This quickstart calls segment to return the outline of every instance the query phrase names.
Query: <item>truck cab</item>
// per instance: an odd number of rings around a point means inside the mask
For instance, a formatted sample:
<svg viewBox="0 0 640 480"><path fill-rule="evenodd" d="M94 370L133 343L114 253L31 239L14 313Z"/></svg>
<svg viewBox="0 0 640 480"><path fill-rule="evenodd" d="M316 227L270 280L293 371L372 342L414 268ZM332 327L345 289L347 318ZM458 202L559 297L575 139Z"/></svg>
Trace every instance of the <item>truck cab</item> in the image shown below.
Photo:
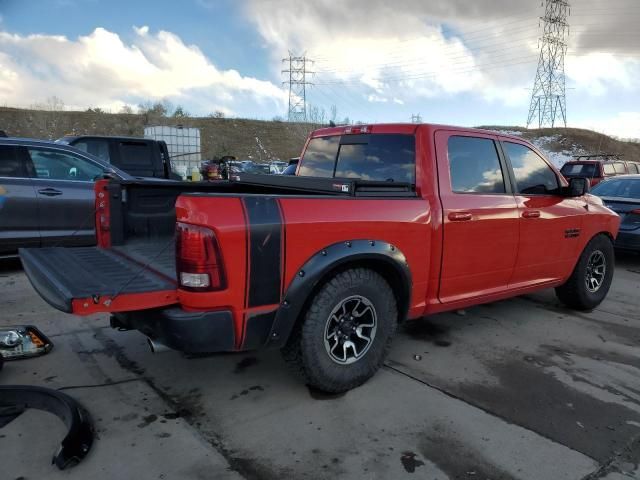
<svg viewBox="0 0 640 480"><path fill-rule="evenodd" d="M91 154L117 167L135 177L161 178L178 180L181 178L172 172L169 153L165 142L150 139L133 137L97 136L83 135L85 136L65 136L57 140L57 142L67 144Z"/></svg>

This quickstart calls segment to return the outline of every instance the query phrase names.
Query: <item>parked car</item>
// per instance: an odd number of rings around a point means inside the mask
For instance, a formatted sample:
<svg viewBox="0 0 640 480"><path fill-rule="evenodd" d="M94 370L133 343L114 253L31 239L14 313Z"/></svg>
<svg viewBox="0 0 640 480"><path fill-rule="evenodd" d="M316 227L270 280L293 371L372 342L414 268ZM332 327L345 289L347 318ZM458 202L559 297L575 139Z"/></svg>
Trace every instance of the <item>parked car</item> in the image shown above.
<svg viewBox="0 0 640 480"><path fill-rule="evenodd" d="M268 175L272 173L271 165L266 163L259 163L245 164L243 171L247 173L265 174Z"/></svg>
<svg viewBox="0 0 640 480"><path fill-rule="evenodd" d="M588 180L576 177L567 182L534 146L520 138L482 130L431 125L386 124L327 128L313 132L302 155L297 176L241 174L241 180L188 186L181 184L160 185L152 181L103 180L97 187L97 195L108 191L104 208L97 213L99 247L92 249L28 249L20 251L25 271L39 294L61 311L83 315L104 311L114 314L113 326L143 331L152 346L159 343L186 352L245 351L277 346L306 383L327 392L341 392L362 384L381 367L398 323L443 311L453 310L554 287L560 300L573 309L590 310L605 298L614 274L613 242L621 219L588 192Z"/></svg>
<svg viewBox="0 0 640 480"><path fill-rule="evenodd" d="M299 158L297 157L289 160L289 162L286 168L282 171L282 175L295 175L297 170L297 167L299 162Z"/></svg>
<svg viewBox="0 0 640 480"><path fill-rule="evenodd" d="M284 175L295 175L297 169L297 165L293 164L290 164L283 170L281 174Z"/></svg>
<svg viewBox="0 0 640 480"><path fill-rule="evenodd" d="M109 174L121 179L133 179L129 175L115 167L87 153L59 143L17 138L0 138L0 256L13 256L22 247L85 245L95 245L94 216L94 180Z"/></svg>
<svg viewBox="0 0 640 480"><path fill-rule="evenodd" d="M591 186L596 185L604 179L610 177L620 175L640 173L640 162L617 160L583 160L569 161L562 166L561 172L567 179L579 177L585 177L590 179Z"/></svg>
<svg viewBox="0 0 640 480"><path fill-rule="evenodd" d="M282 174L282 173L287 166L288 165L286 162L278 161L272 161L269 165L269 169L270 169L269 173L272 174Z"/></svg>
<svg viewBox="0 0 640 480"><path fill-rule="evenodd" d="M625 175L605 180L594 187L591 193L601 198L606 206L617 213L621 218L620 231L615 241L615 247L622 249L640 252L640 175Z"/></svg>
<svg viewBox="0 0 640 480"><path fill-rule="evenodd" d="M64 136L55 142L71 145L117 167L133 176L181 180L181 176L172 171L169 153L165 142L152 139L133 137L97 136Z"/></svg>
<svg viewBox="0 0 640 480"><path fill-rule="evenodd" d="M220 172L223 179L227 180L243 172L243 167L242 163L236 160L235 157L222 157L220 164Z"/></svg>
<svg viewBox="0 0 640 480"><path fill-rule="evenodd" d="M200 170L203 180L207 180L211 181L216 180L220 180L223 178L219 161L209 160L201 163Z"/></svg>

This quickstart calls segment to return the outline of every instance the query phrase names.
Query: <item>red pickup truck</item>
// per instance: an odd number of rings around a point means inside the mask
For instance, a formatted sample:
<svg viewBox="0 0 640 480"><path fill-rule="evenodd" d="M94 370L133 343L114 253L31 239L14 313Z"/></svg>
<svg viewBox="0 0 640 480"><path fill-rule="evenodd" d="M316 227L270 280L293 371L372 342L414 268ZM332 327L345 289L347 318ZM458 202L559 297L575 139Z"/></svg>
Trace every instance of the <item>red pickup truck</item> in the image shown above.
<svg viewBox="0 0 640 480"><path fill-rule="evenodd" d="M521 139L489 131L433 125L380 124L319 129L309 136L295 176L241 175L236 181L199 184L155 180L145 181L102 180L96 183L96 224L98 247L25 249L20 252L24 268L37 292L55 308L79 315L110 311L114 327L140 330L151 342L186 352L244 351L277 346L308 384L330 392L344 391L366 382L382 364L398 322L554 287L559 298L570 307L588 310L598 305L608 293L614 271L613 241L618 231L619 217L588 192L588 179L565 179L532 145Z"/></svg>

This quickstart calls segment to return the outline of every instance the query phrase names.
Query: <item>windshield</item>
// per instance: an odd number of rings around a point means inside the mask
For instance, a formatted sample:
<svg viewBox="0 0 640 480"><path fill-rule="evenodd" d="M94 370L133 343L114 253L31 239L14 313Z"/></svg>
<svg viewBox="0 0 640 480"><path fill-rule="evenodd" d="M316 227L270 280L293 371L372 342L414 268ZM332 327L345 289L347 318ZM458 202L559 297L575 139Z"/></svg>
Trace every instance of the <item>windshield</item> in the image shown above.
<svg viewBox="0 0 640 480"><path fill-rule="evenodd" d="M617 178L619 179L604 181L595 186L590 192L594 195L604 197L633 198L640 199L640 179L636 178L632 179L628 178Z"/></svg>
<svg viewBox="0 0 640 480"><path fill-rule="evenodd" d="M597 175L596 164L566 163L561 169L561 173L565 176L570 176L593 177Z"/></svg>

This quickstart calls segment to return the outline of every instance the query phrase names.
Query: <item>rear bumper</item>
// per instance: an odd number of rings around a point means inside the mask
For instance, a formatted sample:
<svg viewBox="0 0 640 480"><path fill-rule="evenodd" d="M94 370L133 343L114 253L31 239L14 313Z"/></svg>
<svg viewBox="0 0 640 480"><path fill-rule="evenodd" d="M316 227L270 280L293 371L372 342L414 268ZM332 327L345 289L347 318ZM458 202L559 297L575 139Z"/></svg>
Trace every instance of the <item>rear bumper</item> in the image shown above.
<svg viewBox="0 0 640 480"><path fill-rule="evenodd" d="M235 330L232 312L227 310L203 312L190 312L177 308L171 308L141 311L117 316L118 321L131 328L138 330L152 339L164 344L173 349L188 353L207 353L231 351L235 351Z"/></svg>
<svg viewBox="0 0 640 480"><path fill-rule="evenodd" d="M630 232L619 231L618 235L615 241L615 247L620 249L629 250L640 251L640 230L635 230Z"/></svg>

